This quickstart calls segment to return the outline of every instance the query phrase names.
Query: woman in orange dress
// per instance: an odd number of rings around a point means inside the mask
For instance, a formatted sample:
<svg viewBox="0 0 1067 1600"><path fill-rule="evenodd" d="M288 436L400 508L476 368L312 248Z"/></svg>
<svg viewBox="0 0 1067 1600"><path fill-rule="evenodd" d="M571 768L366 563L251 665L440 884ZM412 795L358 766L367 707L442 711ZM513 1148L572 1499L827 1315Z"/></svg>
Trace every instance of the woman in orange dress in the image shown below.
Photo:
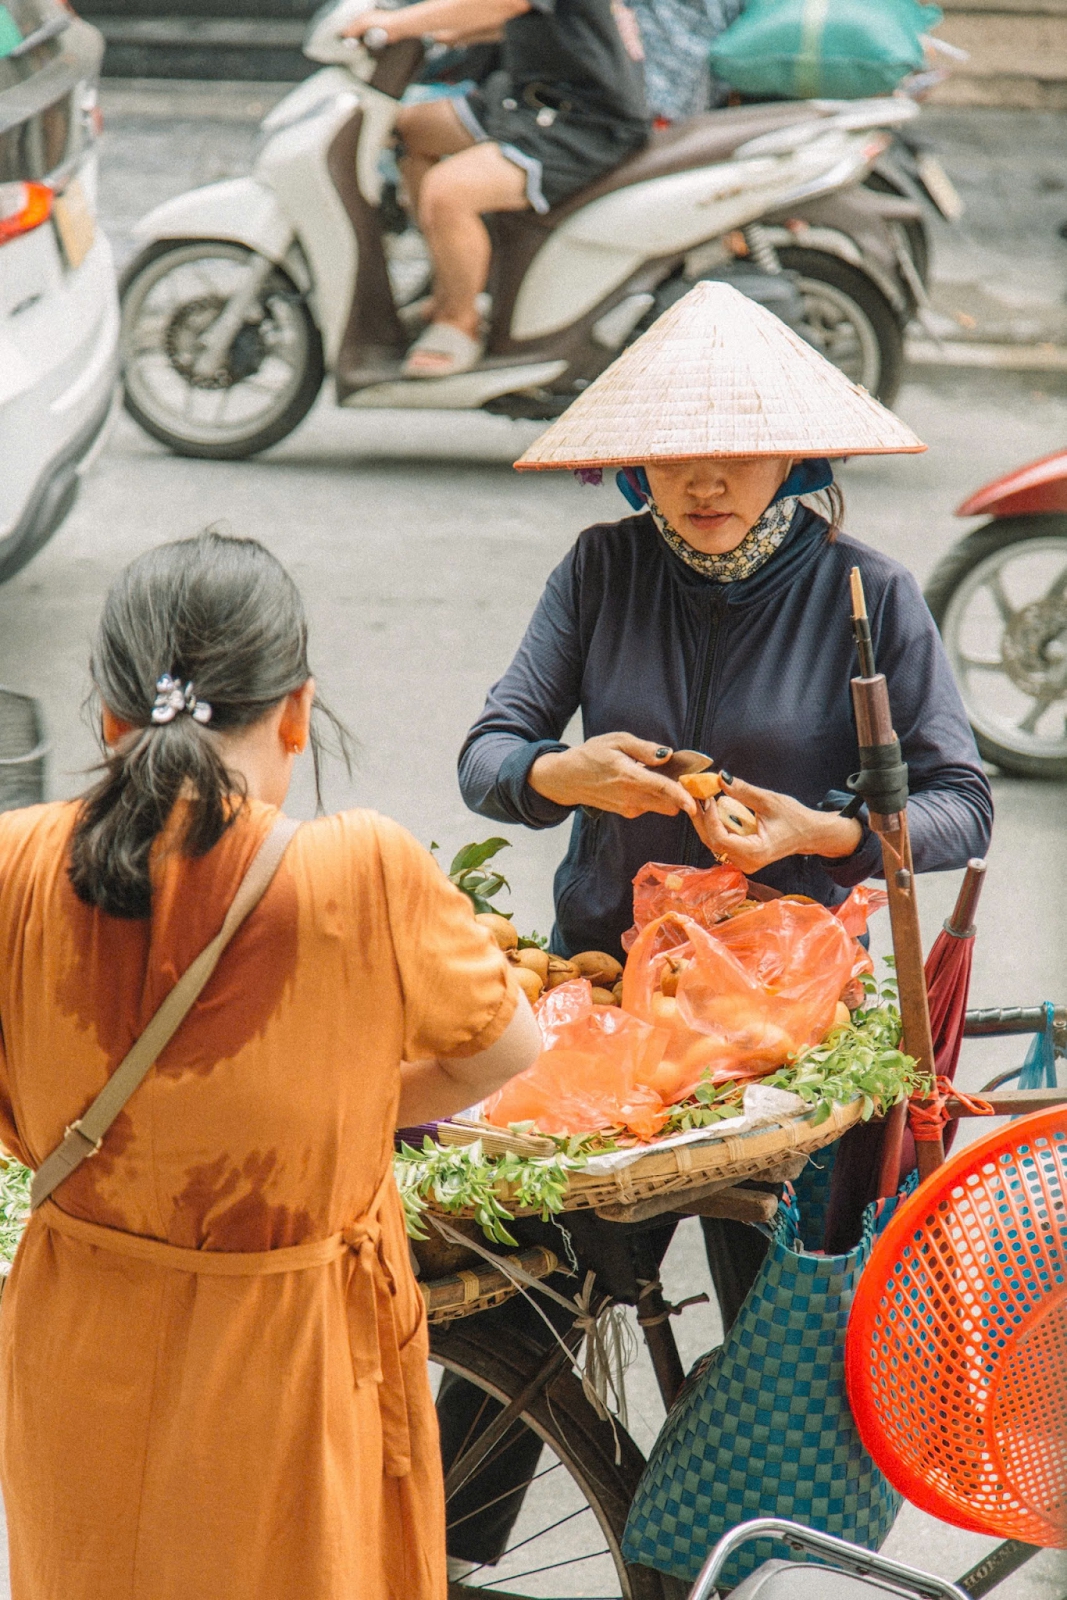
<svg viewBox="0 0 1067 1600"><path fill-rule="evenodd" d="M101 1145L30 1219L0 1311L0 1473L8 1522L14 1600L445 1600L444 1516L437 1432L426 1372L427 1332L390 1167L394 1127L460 1110L531 1062L538 1030L497 949L432 859L401 827L374 813L353 811L304 824L195 1005ZM101 779L83 800L0 815L0 1140L36 1168L98 1092L181 974L218 931L243 874L279 814L295 754L308 742L313 698L301 601L286 573L258 543L208 535L154 550L128 567L109 595L92 663L109 753Z"/></svg>

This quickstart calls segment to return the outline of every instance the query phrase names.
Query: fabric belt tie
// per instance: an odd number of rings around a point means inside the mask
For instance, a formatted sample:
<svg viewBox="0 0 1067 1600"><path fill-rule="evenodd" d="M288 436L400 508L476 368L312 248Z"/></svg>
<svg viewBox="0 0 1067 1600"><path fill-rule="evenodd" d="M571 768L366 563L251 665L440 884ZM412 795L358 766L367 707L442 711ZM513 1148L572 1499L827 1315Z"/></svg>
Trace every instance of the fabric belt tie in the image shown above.
<svg viewBox="0 0 1067 1600"><path fill-rule="evenodd" d="M411 1445L406 1391L394 1310L396 1284L382 1249L382 1232L375 1205L362 1222L348 1226L341 1238L356 1258L355 1294L350 1293L347 1300L356 1384L376 1383L379 1390L379 1407L382 1420L383 1464L387 1477L405 1477L411 1470ZM360 1348L359 1327L375 1329L376 1350L372 1358L355 1355Z"/></svg>
<svg viewBox="0 0 1067 1600"><path fill-rule="evenodd" d="M51 1200L44 1201L37 1214L46 1227L68 1238L161 1268L206 1276L257 1277L319 1269L351 1255L355 1258L353 1279L346 1297L350 1345L356 1387L376 1384L382 1431L383 1469L388 1477L404 1477L411 1471L411 1444L407 1399L395 1311L396 1283L382 1250L382 1232L378 1214L393 1176L388 1170L363 1219L324 1239L258 1252L204 1250L182 1247L71 1216ZM370 1357L359 1354L369 1329L374 1333L374 1353Z"/></svg>

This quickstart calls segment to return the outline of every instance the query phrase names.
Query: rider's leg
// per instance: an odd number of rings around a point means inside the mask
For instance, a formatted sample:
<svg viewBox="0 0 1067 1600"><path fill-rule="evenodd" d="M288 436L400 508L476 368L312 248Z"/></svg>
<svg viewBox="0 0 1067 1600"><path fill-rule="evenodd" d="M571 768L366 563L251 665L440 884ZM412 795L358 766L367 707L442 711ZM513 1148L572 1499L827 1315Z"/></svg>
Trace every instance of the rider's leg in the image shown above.
<svg viewBox="0 0 1067 1600"><path fill-rule="evenodd" d="M398 113L396 129L405 151L399 162L409 209L416 216L423 177L440 158L453 155L473 145L477 141L464 126L448 98L404 107Z"/></svg>
<svg viewBox="0 0 1067 1600"><path fill-rule="evenodd" d="M528 205L525 172L506 158L495 144L482 142L434 165L422 179L418 215L435 267L432 321L458 329L470 338L476 338L480 321L475 301L488 282L491 253L490 237L482 213L525 209ZM448 370L450 360L428 349L413 355L408 365L426 375Z"/></svg>
<svg viewBox="0 0 1067 1600"><path fill-rule="evenodd" d="M419 207L419 221L435 264L434 316L473 335L479 323L474 298L485 289L488 280L491 251L490 237L482 213L526 209L526 174L492 143L478 144L431 168L422 182Z"/></svg>

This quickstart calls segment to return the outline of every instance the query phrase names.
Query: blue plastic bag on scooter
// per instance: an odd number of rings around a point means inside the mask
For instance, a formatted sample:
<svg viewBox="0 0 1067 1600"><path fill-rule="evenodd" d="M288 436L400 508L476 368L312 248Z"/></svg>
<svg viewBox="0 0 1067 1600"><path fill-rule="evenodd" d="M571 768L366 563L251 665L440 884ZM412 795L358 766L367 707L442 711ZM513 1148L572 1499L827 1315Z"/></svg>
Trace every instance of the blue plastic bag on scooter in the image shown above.
<svg viewBox="0 0 1067 1600"><path fill-rule="evenodd" d="M709 59L716 76L744 94L757 97L854 99L891 94L904 77L924 67L925 59L921 35L941 23L941 11L912 0L778 0L750 0L743 14L713 42Z"/></svg>
<svg viewBox="0 0 1067 1600"><path fill-rule="evenodd" d="M894 1212L899 1196L866 1208L860 1242L844 1255L815 1254L804 1250L797 1201L788 1189L773 1225L768 1255L724 1345L708 1353L694 1366L651 1451L630 1510L623 1547L625 1559L692 1582L711 1548L725 1532L755 1516L782 1516L875 1550L885 1539L903 1502L864 1449L847 1403L844 1369L845 1335L855 1287L876 1238ZM787 1547L765 1540L743 1547L723 1574L724 1587L731 1588L763 1560L790 1557Z"/></svg>

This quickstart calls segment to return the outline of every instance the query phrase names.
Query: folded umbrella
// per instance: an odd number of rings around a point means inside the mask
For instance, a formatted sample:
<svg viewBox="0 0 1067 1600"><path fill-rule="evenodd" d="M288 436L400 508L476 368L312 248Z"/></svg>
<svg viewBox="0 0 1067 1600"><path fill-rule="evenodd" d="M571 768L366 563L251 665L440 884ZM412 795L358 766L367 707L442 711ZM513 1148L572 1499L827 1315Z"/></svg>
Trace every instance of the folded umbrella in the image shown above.
<svg viewBox="0 0 1067 1600"><path fill-rule="evenodd" d="M985 879L986 863L980 859L972 859L968 863L954 909L930 951L925 966L936 1076L954 1080L964 1031L973 957L976 910ZM954 1119L946 1125L943 1135L945 1153L950 1149L958 1124Z"/></svg>

